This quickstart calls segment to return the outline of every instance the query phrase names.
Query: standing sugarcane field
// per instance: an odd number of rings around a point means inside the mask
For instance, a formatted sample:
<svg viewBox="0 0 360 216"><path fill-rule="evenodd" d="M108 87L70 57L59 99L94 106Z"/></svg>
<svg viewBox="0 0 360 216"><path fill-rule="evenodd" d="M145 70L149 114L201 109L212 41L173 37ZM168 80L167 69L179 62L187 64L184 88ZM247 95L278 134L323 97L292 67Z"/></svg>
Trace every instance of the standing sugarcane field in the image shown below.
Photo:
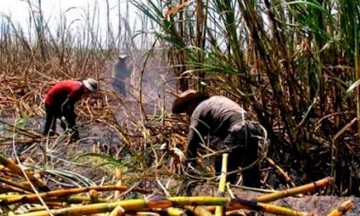
<svg viewBox="0 0 360 216"><path fill-rule="evenodd" d="M275 215L298 216L360 216L360 0L111 0L0 0L0 132L0 216L35 216L74 215L119 216L123 215L146 216L265 216Z"/></svg>

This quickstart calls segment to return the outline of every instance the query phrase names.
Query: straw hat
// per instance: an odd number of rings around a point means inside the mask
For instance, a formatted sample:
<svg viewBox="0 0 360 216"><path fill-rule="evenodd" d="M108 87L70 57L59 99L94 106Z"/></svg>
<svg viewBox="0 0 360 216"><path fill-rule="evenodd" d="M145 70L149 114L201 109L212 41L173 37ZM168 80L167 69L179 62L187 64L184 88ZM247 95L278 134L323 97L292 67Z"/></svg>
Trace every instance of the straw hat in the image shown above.
<svg viewBox="0 0 360 216"><path fill-rule="evenodd" d="M192 89L189 89L179 95L178 96L173 103L172 110L173 113L177 114L186 112L188 106L195 104L197 105L199 103L209 98L209 96L208 94L204 92L200 92Z"/></svg>
<svg viewBox="0 0 360 216"><path fill-rule="evenodd" d="M124 60L128 58L128 55L124 54L119 54L118 57L119 60Z"/></svg>
<svg viewBox="0 0 360 216"><path fill-rule="evenodd" d="M89 91L94 92L96 91L98 87L98 83L95 79L89 78L86 79L82 81L84 85Z"/></svg>

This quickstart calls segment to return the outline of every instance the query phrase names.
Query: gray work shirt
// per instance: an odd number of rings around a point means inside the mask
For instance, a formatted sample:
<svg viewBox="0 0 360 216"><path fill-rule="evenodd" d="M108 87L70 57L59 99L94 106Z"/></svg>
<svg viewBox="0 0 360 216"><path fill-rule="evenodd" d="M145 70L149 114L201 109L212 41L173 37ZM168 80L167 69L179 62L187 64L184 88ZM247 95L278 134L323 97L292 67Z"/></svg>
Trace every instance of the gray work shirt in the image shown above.
<svg viewBox="0 0 360 216"><path fill-rule="evenodd" d="M190 155L195 156L197 148L201 142L202 137L207 136L213 136L221 139L225 139L229 133L233 126L237 125L247 119L248 119L246 111L242 108L237 103L226 97L222 96L213 96L208 99L201 102L195 109L191 116L191 120L190 127L188 135L188 148Z"/></svg>

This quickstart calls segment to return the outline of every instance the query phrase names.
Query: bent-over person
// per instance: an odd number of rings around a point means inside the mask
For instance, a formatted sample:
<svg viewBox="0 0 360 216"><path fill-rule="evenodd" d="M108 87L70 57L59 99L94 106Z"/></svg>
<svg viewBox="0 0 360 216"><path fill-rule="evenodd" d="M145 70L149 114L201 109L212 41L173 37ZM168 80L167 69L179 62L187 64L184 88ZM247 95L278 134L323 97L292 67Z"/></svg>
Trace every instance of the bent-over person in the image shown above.
<svg viewBox="0 0 360 216"><path fill-rule="evenodd" d="M196 157L198 148L207 135L210 139L210 147L215 148L217 151L224 150L229 153L228 164L228 172L236 171L240 167L244 168L255 162L258 158L258 140L257 136L259 133L255 126L251 122L249 118L248 113L235 102L228 98L223 96L210 96L206 93L199 92L194 90L188 90L183 93L173 102L172 113L187 113L191 118L190 126L188 134L188 143L186 151L188 157ZM255 164L252 168L242 171L243 185L253 187L260 187L260 174L259 165ZM221 172L221 155L215 157L215 171L218 176ZM227 176L228 181L232 183L236 183L238 177L236 172Z"/></svg>
<svg viewBox="0 0 360 216"><path fill-rule="evenodd" d="M43 135L54 135L56 131L56 119L60 119L63 130L70 129L72 130L71 140L79 140L79 135L78 130L75 129L76 121L77 116L75 112L75 103L80 100L83 96L96 91L98 86L98 82L92 78L88 78L80 81L78 80L69 80L61 81L52 86L47 92L45 96L45 102L46 120L43 132Z"/></svg>

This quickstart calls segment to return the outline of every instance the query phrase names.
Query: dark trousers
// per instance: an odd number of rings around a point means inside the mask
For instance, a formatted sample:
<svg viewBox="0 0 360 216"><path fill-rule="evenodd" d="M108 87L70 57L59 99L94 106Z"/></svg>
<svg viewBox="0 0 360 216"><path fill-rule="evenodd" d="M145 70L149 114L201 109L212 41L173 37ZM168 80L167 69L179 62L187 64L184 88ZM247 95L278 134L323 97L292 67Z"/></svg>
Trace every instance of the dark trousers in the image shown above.
<svg viewBox="0 0 360 216"><path fill-rule="evenodd" d="M113 81L112 84L113 87L116 91L117 92L123 96L126 97L127 95L126 87L125 85L125 81L116 79L116 80Z"/></svg>
<svg viewBox="0 0 360 216"><path fill-rule="evenodd" d="M47 135L50 131L50 129L52 130L51 134L54 134L56 130L56 120L59 119L61 120L61 124L60 124L63 130L70 129L74 129L74 135L78 137L78 133L74 128L75 124L76 126L76 119L77 117L74 111L74 105L69 105L65 107L64 108L62 112L60 106L53 106L45 105L46 117L45 127L44 128L43 135ZM65 117L65 121L62 120L61 117Z"/></svg>
<svg viewBox="0 0 360 216"><path fill-rule="evenodd" d="M228 136L222 141L218 139L215 140L217 146L223 148L228 148L232 149L228 151L229 155L228 162L228 172L237 171L239 167L244 168L248 166L254 162L258 159L258 139L254 135L254 131L247 125L235 131L229 132ZM242 171L243 183L244 186L255 187L260 187L260 171L259 164L255 164L252 168ZM222 155L220 155L215 158L215 170L217 175L221 174ZM238 179L238 173L234 173L227 176L227 180L231 183L236 183Z"/></svg>

